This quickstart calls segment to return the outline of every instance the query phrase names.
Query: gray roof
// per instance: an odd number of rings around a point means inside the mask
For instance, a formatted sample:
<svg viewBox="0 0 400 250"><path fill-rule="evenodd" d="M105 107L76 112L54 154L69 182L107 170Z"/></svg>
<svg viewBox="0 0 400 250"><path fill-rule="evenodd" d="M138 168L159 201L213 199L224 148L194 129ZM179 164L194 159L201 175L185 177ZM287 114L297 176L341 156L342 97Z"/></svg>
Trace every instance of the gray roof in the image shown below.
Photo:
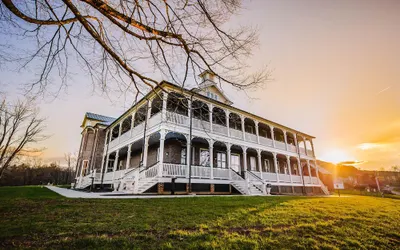
<svg viewBox="0 0 400 250"><path fill-rule="evenodd" d="M103 124L108 125L112 123L115 119L116 118L101 115L89 112L86 112L86 116L87 118L99 121Z"/></svg>

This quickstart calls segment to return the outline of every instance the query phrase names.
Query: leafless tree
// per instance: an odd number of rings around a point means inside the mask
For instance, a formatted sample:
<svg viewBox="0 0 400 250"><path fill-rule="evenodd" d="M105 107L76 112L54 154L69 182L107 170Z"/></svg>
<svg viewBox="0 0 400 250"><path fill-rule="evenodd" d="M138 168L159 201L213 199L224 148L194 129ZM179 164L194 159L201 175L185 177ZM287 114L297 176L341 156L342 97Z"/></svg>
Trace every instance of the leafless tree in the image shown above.
<svg viewBox="0 0 400 250"><path fill-rule="evenodd" d="M227 83L239 89L245 89L257 87L268 79L268 70L250 71L247 62L258 39L256 30L249 26L230 28L227 22L240 11L242 4L241 0L119 0L104 1L98 0L33 0L29 1L1 0L0 9L0 29L10 35L22 36L37 45L28 57L25 49L22 66L23 68L30 64L42 65L37 79L29 85L31 89L46 91L52 75L62 76L61 88L66 86L70 70L68 66L71 58L76 59L90 76L95 88L106 92L112 87L122 91L134 93L136 97L153 89L160 84L160 79L166 79L183 87L191 79L197 80L196 76L204 70L208 70L216 75L219 83Z"/></svg>
<svg viewBox="0 0 400 250"><path fill-rule="evenodd" d="M0 103L0 179L3 173L19 155L29 154L37 150L29 148L31 144L44 140L47 137L43 134L44 130L44 119L39 118L37 109L33 107L32 100L18 101L13 103L9 103L3 98Z"/></svg>

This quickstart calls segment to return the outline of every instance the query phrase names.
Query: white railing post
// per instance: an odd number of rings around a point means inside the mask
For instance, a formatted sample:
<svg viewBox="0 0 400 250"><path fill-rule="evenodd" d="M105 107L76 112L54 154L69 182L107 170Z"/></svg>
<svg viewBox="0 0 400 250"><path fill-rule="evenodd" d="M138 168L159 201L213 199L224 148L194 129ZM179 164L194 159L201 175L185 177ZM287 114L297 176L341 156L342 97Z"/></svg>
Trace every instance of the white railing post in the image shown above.
<svg viewBox="0 0 400 250"><path fill-rule="evenodd" d="M307 160L307 165L309 174L310 184L312 184L312 177L310 165L309 160Z"/></svg>
<svg viewBox="0 0 400 250"><path fill-rule="evenodd" d="M135 117L136 111L135 111L130 115L132 115L131 120L130 136L131 137L132 137L134 126Z"/></svg>
<svg viewBox="0 0 400 250"><path fill-rule="evenodd" d="M159 171L158 175L161 177L163 176L163 172L164 154L164 150L165 134L166 134L165 130L161 130L160 133L160 147L159 154L160 152L159 159Z"/></svg>
<svg viewBox="0 0 400 250"><path fill-rule="evenodd" d="M287 160L288 169L290 178L290 183L293 183L292 178L291 169L290 160L290 156L286 156Z"/></svg>
<svg viewBox="0 0 400 250"><path fill-rule="evenodd" d="M148 146L149 136L147 136L143 139L145 140L144 142L143 157L143 164L142 164L144 168L147 168L148 152Z"/></svg>
<svg viewBox="0 0 400 250"><path fill-rule="evenodd" d="M230 143L228 143L226 144L227 150L227 162L228 166L226 167L228 167L229 179L230 180L232 179L231 166L231 147Z"/></svg>
<svg viewBox="0 0 400 250"><path fill-rule="evenodd" d="M274 128L273 126L270 126L271 134L272 143L274 148L276 147L275 144Z"/></svg>
<svg viewBox="0 0 400 250"><path fill-rule="evenodd" d="M213 104L209 104L209 116L210 130L212 133L213 129Z"/></svg>
<svg viewBox="0 0 400 250"><path fill-rule="evenodd" d="M314 160L316 175L318 183L319 185L320 183L319 174L317 162L318 161Z"/></svg>
<svg viewBox="0 0 400 250"><path fill-rule="evenodd" d="M277 154L275 153L273 153L274 162L276 175L277 179L277 183L279 183L279 168L277 158Z"/></svg>
<svg viewBox="0 0 400 250"><path fill-rule="evenodd" d="M210 175L210 179L213 179L213 163L214 165L213 156L213 141L211 138L209 141L209 147L210 163L210 171L211 171Z"/></svg>
<svg viewBox="0 0 400 250"><path fill-rule="evenodd" d="M288 145L287 138L287 134L286 130L283 131L284 135L285 147L286 151L288 151Z"/></svg>
<svg viewBox="0 0 400 250"><path fill-rule="evenodd" d="M261 179L262 177L262 163L261 154L261 150L259 149L257 149L258 163L259 171L261 175Z"/></svg>
<svg viewBox="0 0 400 250"><path fill-rule="evenodd" d="M166 116L167 112L167 106L168 94L167 92L163 92L162 109L162 119L161 117L162 122L167 120Z"/></svg>
<svg viewBox="0 0 400 250"><path fill-rule="evenodd" d="M114 186L115 173L118 165L119 153L119 149L114 153L116 153L114 163L113 169L113 173L112 182Z"/></svg>
<svg viewBox="0 0 400 250"><path fill-rule="evenodd" d="M259 122L257 121L255 121L255 127L257 139L257 143L260 144L259 134L259 130L258 125L259 127Z"/></svg>
<svg viewBox="0 0 400 250"><path fill-rule="evenodd" d="M230 137L230 133L229 120L230 112L229 110L225 110L226 117L226 121L227 133L228 137Z"/></svg>
<svg viewBox="0 0 400 250"><path fill-rule="evenodd" d="M244 119L245 119L243 115L241 115L240 118L241 118L241 122L242 132L243 140L245 141L246 140L245 133L245 123Z"/></svg>
<svg viewBox="0 0 400 250"><path fill-rule="evenodd" d="M191 138L188 137L190 136L186 136L187 145L186 154L186 167L187 165L186 170L186 175L185 173L186 178L189 178L189 167L191 159L192 158L193 158L195 157L192 157L191 146Z"/></svg>
<svg viewBox="0 0 400 250"><path fill-rule="evenodd" d="M127 156L126 167L126 171L124 172L127 172L130 166L131 154L131 148L132 144L129 144L128 147Z"/></svg>

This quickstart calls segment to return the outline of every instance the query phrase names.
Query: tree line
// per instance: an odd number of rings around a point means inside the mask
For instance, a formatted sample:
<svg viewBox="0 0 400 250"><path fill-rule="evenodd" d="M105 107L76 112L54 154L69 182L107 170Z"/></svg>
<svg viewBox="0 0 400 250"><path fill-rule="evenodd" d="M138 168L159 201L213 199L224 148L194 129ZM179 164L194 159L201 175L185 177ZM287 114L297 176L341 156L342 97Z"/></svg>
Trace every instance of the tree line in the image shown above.
<svg viewBox="0 0 400 250"><path fill-rule="evenodd" d="M34 166L24 163L25 164L13 165L5 170L1 179L0 180L0 186L11 186L34 185L42 185L50 183L56 185L68 185L74 181L75 175L75 170L71 167L62 167L56 163L44 164Z"/></svg>

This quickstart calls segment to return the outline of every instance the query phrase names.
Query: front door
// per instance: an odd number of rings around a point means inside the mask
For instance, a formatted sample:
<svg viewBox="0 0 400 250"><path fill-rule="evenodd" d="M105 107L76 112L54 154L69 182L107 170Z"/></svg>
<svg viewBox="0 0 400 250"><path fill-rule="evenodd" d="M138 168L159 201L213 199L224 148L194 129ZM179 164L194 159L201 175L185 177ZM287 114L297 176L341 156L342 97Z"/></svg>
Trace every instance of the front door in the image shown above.
<svg viewBox="0 0 400 250"><path fill-rule="evenodd" d="M232 154L231 157L231 168L235 171L239 173L241 172L240 169L240 156L236 154Z"/></svg>

